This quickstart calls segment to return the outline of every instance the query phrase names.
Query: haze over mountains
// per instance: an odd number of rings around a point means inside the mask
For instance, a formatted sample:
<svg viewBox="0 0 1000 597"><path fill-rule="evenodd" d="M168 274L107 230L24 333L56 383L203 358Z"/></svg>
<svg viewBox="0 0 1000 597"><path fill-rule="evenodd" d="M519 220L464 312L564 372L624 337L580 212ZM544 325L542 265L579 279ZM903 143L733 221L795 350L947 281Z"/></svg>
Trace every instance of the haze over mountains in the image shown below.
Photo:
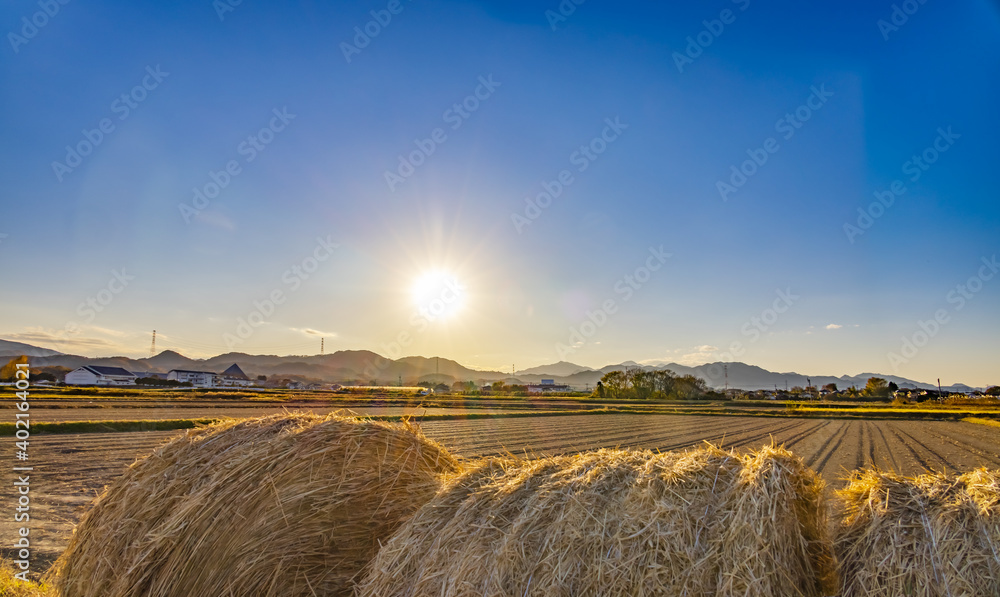
<svg viewBox="0 0 1000 597"><path fill-rule="evenodd" d="M774 372L740 362L708 363L694 367L671 363L643 365L630 361L594 369L565 361L516 371L513 377L507 372L474 370L446 358L413 356L390 360L370 351L338 351L332 354L304 356L251 355L243 353L227 353L207 359L191 359L169 349L145 360L122 357L95 358L63 354L52 350L0 339L0 359L29 355L32 367L60 366L72 369L87 364L121 367L136 373L148 372L165 373L172 369L221 372L236 362L249 377L278 375L329 382L367 383L374 380L381 384L412 384L423 381L450 383L454 381L492 381L503 380L507 383L537 383L546 378L580 389L593 388L606 372L631 368L650 370L667 369L678 375L692 375L706 380L711 387L720 389L726 386L748 390L769 389L835 383L841 390L851 386L863 387L869 377L878 376L894 382L901 388L936 388L933 384L880 373L861 373L853 376L807 375L794 372ZM955 384L943 388L955 392L968 392L976 389L963 384Z"/></svg>

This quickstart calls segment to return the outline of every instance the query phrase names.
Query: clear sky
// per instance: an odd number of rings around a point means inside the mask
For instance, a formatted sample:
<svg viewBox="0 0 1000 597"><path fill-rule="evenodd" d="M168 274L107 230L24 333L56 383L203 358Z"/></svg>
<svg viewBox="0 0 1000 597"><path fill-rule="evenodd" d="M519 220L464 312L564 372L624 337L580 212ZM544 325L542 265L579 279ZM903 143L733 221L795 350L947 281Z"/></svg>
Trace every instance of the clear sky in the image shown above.
<svg viewBox="0 0 1000 597"><path fill-rule="evenodd" d="M564 360L595 367L623 361L699 363L724 359L808 374L894 373L919 380L982 385L1000 382L1000 276L995 276L1000 214L997 178L1000 148L1000 4L984 0L818 3L748 0L689 3L372 1L368 2L55 2L15 0L0 7L5 43L0 56L0 337L91 356L148 356L151 331L158 330L158 347L197 357L221 353L318 354L319 350L370 349L387 356L440 355L480 369L518 369Z"/></svg>

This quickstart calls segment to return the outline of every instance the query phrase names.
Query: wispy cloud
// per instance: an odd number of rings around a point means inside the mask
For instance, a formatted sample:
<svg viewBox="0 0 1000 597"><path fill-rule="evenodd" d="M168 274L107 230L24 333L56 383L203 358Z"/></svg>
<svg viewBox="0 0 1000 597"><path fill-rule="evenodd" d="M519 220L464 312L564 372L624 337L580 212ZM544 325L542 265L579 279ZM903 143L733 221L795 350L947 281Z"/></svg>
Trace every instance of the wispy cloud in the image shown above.
<svg viewBox="0 0 1000 597"><path fill-rule="evenodd" d="M294 331L308 335L320 337L336 337L337 333L333 332L316 330L311 328L288 328Z"/></svg>
<svg viewBox="0 0 1000 597"><path fill-rule="evenodd" d="M195 217L201 222L210 226L225 230L232 231L236 229L236 226L234 222L219 211L204 211L198 213Z"/></svg>
<svg viewBox="0 0 1000 597"><path fill-rule="evenodd" d="M108 354L112 353L123 354L130 351L116 339L125 338L126 334L116 331L94 326L82 326L78 333L71 334L63 330L53 330L41 327L26 327L23 331L4 335L5 339L13 341L25 343L66 353L87 354L99 353Z"/></svg>
<svg viewBox="0 0 1000 597"><path fill-rule="evenodd" d="M837 324L832 323L825 326L825 329L829 330L840 329L844 326Z"/></svg>
<svg viewBox="0 0 1000 597"><path fill-rule="evenodd" d="M717 358L719 349L711 345L701 345L696 347L691 351L681 356L678 360L678 364L687 365L698 365L713 361Z"/></svg>
<svg viewBox="0 0 1000 597"><path fill-rule="evenodd" d="M712 345L699 345L699 346L677 349L667 352L665 356L659 358L649 359L640 362L640 364L649 365L653 365L672 362L683 365L691 366L704 364L718 359L719 353L719 348Z"/></svg>

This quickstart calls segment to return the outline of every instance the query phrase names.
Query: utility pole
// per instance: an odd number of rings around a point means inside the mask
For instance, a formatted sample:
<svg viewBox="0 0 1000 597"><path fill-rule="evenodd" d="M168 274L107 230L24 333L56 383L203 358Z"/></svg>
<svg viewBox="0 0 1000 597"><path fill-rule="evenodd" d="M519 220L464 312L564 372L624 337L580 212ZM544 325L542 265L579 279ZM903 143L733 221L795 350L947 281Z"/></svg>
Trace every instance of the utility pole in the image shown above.
<svg viewBox="0 0 1000 597"><path fill-rule="evenodd" d="M940 378L938 378L937 381L938 381L939 391L939 400L943 398L943 394L941 386Z"/></svg>
<svg viewBox="0 0 1000 597"><path fill-rule="evenodd" d="M725 384L725 391L728 395L728 365L724 363Z"/></svg>

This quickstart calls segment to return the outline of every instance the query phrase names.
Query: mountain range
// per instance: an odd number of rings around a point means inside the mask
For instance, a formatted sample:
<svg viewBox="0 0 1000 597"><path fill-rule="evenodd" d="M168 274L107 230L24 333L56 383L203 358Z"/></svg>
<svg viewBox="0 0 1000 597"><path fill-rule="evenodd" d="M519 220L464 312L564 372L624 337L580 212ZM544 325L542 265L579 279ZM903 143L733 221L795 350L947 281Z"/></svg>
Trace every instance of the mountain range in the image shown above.
<svg viewBox="0 0 1000 597"><path fill-rule="evenodd" d="M171 350L164 351L150 358L138 359L115 357L95 358L61 353L57 351L0 339L0 360L26 354L34 367L65 367L73 369L83 365L117 366L136 373L165 373L173 369L220 372L235 363L250 377L278 375L292 379L345 383L367 383L374 380L381 384L469 381L486 382L502 380L506 383L538 383L547 378L580 389L594 386L609 371L639 368L649 371L666 369L678 375L692 375L706 380L711 387L720 389L727 386L747 390L804 387L809 383L817 387L833 382L840 390L852 386L863 387L869 377L880 377L896 383L900 388L917 388L934 389L935 385L888 374L870 373L837 376L800 374L795 372L774 372L740 362L710 363L692 367L673 363L641 364L630 361L595 369L563 361L509 373L470 369L453 360L435 357L412 356L391 360L367 350L339 351L331 354L304 356L252 355L238 352L222 354L208 359L193 359ZM970 392L976 389L963 384L954 384L943 389L954 392Z"/></svg>

